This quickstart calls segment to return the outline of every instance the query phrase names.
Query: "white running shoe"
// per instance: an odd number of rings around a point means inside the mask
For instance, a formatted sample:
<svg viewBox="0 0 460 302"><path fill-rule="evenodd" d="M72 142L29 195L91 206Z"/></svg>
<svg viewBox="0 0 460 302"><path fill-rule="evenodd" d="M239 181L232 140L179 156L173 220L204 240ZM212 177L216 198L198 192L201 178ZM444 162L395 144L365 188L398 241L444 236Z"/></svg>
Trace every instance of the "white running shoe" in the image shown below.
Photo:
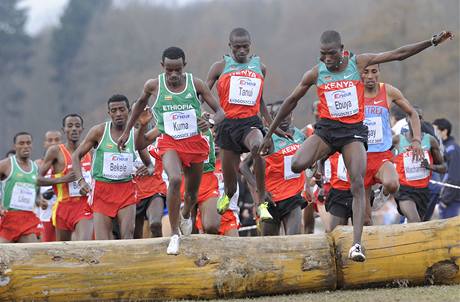
<svg viewBox="0 0 460 302"><path fill-rule="evenodd" d="M187 219L184 218L182 214L182 212L180 212L180 223L179 228L182 234L182 235L187 236L191 234L192 232L193 227L193 223L191 217L190 217Z"/></svg>
<svg viewBox="0 0 460 302"><path fill-rule="evenodd" d="M362 252L362 248L360 244L356 243L350 248L349 253L349 259L350 259L357 262L364 262L366 258L363 251Z"/></svg>
<svg viewBox="0 0 460 302"><path fill-rule="evenodd" d="M375 196L373 201L372 210L375 211L379 210L385 203L389 201L391 194L386 195L385 196L383 192L384 190L383 186L381 186L379 191Z"/></svg>
<svg viewBox="0 0 460 302"><path fill-rule="evenodd" d="M180 238L179 235L176 234L171 237L167 250L167 254L170 255L178 255L179 253Z"/></svg>

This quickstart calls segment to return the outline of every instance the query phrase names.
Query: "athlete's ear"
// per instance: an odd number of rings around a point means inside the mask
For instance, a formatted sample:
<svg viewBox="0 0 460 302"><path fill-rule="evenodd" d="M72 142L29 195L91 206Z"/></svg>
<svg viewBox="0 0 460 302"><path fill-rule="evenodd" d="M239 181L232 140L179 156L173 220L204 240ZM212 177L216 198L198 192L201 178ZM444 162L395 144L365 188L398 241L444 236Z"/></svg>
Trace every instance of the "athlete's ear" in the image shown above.
<svg viewBox="0 0 460 302"><path fill-rule="evenodd" d="M187 64L187 62L183 61L183 66L184 68Z"/></svg>
<svg viewBox="0 0 460 302"><path fill-rule="evenodd" d="M161 65L163 69L164 67L164 62L162 61L160 61L160 65Z"/></svg>

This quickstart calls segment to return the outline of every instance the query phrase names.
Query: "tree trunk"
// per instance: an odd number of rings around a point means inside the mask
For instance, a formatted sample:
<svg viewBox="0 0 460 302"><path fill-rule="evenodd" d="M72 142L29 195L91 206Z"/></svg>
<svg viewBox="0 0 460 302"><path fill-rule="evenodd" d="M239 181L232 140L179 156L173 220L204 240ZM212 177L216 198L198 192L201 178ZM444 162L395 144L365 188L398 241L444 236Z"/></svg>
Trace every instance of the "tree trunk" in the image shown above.
<svg viewBox="0 0 460 302"><path fill-rule="evenodd" d="M24 300L46 301L148 299L158 300L195 298L206 299L221 297L241 297L291 293L341 288L430 284L460 284L460 217L449 219L413 224L365 227L363 237L363 244L366 249L366 263L354 263L346 257L352 242L352 227L340 227L331 234L305 235L278 237L233 238L208 235L191 236L182 240L179 256L169 256L165 253L169 238L133 240L41 243L27 244L0 244L0 301Z"/></svg>
<svg viewBox="0 0 460 302"><path fill-rule="evenodd" d="M154 299L158 300L188 298L240 297L334 289L336 282L336 270L331 239L325 234L305 236L234 238L207 235L191 236L182 240L179 256L165 255L169 238L135 240L18 244L0 244L0 301L6 301L26 299L48 300L131 299Z"/></svg>

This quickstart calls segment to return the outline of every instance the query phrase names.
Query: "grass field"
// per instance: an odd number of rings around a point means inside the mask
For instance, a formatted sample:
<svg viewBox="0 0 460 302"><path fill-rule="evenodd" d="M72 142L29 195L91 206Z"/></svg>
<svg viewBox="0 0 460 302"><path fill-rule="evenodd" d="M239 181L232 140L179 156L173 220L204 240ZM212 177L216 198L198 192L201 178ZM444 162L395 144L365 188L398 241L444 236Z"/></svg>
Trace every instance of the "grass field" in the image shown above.
<svg viewBox="0 0 460 302"><path fill-rule="evenodd" d="M452 286L434 286L424 287L402 288L369 289L357 290L343 290L291 295L252 298L236 299L231 299L209 300L215 302L245 302L249 301L260 302L264 301L271 302L300 302L309 301L332 302L349 302L353 301L362 302L402 302L406 301L427 302L456 302L460 301L460 285ZM189 300L181 300L182 302L186 301L193 302Z"/></svg>

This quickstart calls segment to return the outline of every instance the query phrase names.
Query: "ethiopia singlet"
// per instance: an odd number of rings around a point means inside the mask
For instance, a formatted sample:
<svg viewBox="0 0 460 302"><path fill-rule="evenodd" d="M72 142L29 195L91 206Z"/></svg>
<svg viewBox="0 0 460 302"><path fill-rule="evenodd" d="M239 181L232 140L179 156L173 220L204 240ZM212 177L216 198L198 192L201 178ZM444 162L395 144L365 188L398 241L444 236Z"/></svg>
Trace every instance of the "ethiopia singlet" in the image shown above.
<svg viewBox="0 0 460 302"><path fill-rule="evenodd" d="M77 181L66 183L62 183L53 185L53 189L55 193L57 198L55 203L63 202L67 201L72 198L88 198L85 196L81 196L80 191L80 187ZM58 178L62 177L70 172L72 168L72 156L70 152L66 147L64 143L59 145L60 150L63 155L64 159L64 169L60 172L52 171L52 178ZM87 183L91 185L91 156L88 152L81 160L80 162L82 170L82 175Z"/></svg>
<svg viewBox="0 0 460 302"><path fill-rule="evenodd" d="M201 116L201 104L198 98L193 82L193 75L185 72L186 82L184 90L176 93L169 90L166 84L165 73L159 75L159 83L157 97L152 109L156 120L156 127L159 129L160 133L166 134L176 140L186 139L200 134L197 124L197 118Z"/></svg>
<svg viewBox="0 0 460 302"><path fill-rule="evenodd" d="M264 78L261 67L260 58L253 55L247 63L238 63L229 55L224 56L225 66L223 71L217 82L217 89L221 106L225 113L226 118L234 119L251 117L257 115L260 109L260 102L262 95L264 82Z"/></svg>
<svg viewBox="0 0 460 302"><path fill-rule="evenodd" d="M432 172L421 166L421 161L413 161L413 152L408 149L411 144L404 135L399 134L399 144L397 147L395 161L396 169L399 176L400 185L418 188L426 188L429 184ZM430 135L423 132L422 136L421 145L424 154L424 158L427 159L430 164L433 162L432 156L430 150L431 148Z"/></svg>
<svg viewBox="0 0 460 302"><path fill-rule="evenodd" d="M203 173L212 172L215 170L216 161L215 148L214 138L210 130L207 130L204 134L203 132L203 137L208 141L209 147L209 153L208 157L204 162Z"/></svg>
<svg viewBox="0 0 460 302"><path fill-rule="evenodd" d="M29 172L24 171L18 164L15 156L10 156L11 170L9 175L6 179L2 181L2 204L3 208L9 211L13 210L22 211L27 211L34 212L37 193L37 184L38 169L36 164L31 160L29 160L31 168Z"/></svg>
<svg viewBox="0 0 460 302"><path fill-rule="evenodd" d="M124 150L121 152L118 151L117 144L112 138L110 132L111 122L106 122L103 136L94 153L92 165L92 178L95 180L109 183L118 182L126 182L132 179L133 164L135 156L134 141L134 131L132 128Z"/></svg>
<svg viewBox="0 0 460 302"><path fill-rule="evenodd" d="M330 72L322 61L318 65L317 92L319 99L318 109L320 118L338 121L343 123L350 124L362 122L364 118L364 86L361 80L361 76L356 63L356 56L345 51L344 57L348 57L347 67L342 72Z"/></svg>
<svg viewBox="0 0 460 302"><path fill-rule="evenodd" d="M392 145L392 133L390 121L390 113L387 99L386 86L384 83L379 83L379 91L377 95L371 98L365 98L365 118L364 123L368 128L368 152L383 152L389 150Z"/></svg>
<svg viewBox="0 0 460 302"><path fill-rule="evenodd" d="M277 202L294 196L302 191L306 180L304 172L300 173L296 173L292 172L291 167L292 159L297 150L300 148L300 144L306 139L299 129L294 128L294 141L274 134L272 136L274 147L273 153L265 157L266 166L265 173L265 179L267 191L271 193L273 201Z"/></svg>
<svg viewBox="0 0 460 302"><path fill-rule="evenodd" d="M329 157L330 165L330 183L332 188L340 190L350 190L350 185L349 178L342 154L337 152Z"/></svg>

